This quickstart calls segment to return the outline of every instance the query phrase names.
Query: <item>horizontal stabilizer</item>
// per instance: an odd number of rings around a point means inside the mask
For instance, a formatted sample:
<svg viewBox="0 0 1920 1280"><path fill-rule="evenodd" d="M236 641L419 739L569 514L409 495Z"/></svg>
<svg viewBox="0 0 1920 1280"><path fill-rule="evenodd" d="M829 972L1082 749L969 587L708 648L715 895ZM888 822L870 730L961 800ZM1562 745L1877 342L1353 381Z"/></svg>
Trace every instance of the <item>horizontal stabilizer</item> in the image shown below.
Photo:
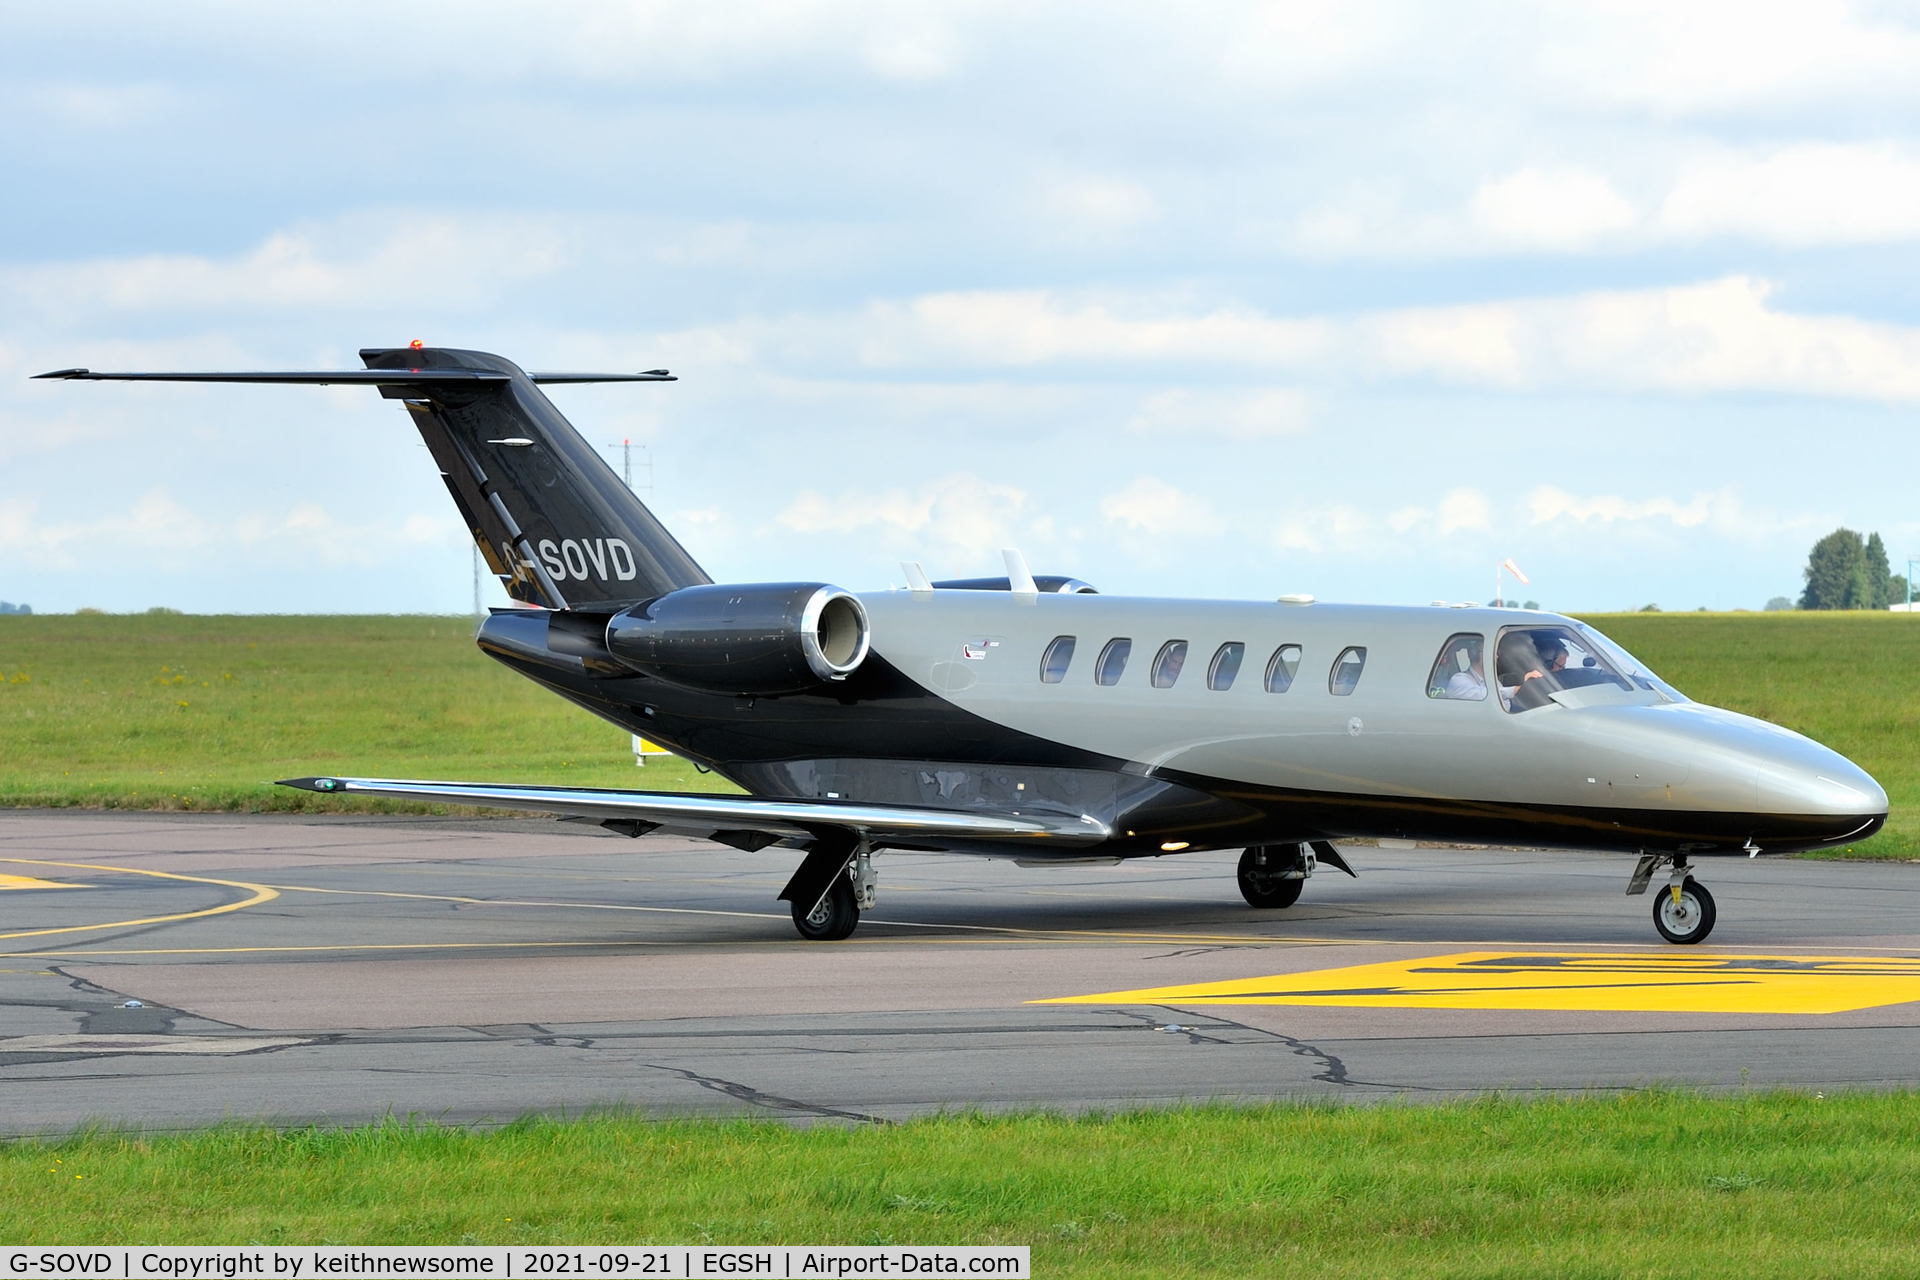
<svg viewBox="0 0 1920 1280"><path fill-rule="evenodd" d="M35 379L295 384L318 385L353 384L379 386L408 386L502 384L511 381L512 375L503 371L463 369L369 369L330 371L178 372L97 372L81 367L34 375ZM636 373L531 373L526 376L536 384L566 384L622 382L677 381L666 369Z"/></svg>
<svg viewBox="0 0 1920 1280"><path fill-rule="evenodd" d="M557 813L599 820L626 820L654 824L666 831L705 837L717 832L757 831L780 838L813 838L826 828L877 838L1034 841L1092 843L1108 838L1112 829L1092 818L1018 814L1003 815L829 800L773 799L690 793L640 792L593 788L327 777L282 780L284 785L324 794L371 796Z"/></svg>

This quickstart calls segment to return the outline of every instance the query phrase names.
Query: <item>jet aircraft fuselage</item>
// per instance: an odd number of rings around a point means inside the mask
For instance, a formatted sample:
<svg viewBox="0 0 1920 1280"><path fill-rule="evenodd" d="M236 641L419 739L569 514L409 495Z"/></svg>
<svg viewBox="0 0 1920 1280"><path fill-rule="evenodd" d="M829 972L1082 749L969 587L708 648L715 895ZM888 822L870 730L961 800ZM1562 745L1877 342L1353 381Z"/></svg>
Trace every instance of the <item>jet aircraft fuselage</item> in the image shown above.
<svg viewBox="0 0 1920 1280"><path fill-rule="evenodd" d="M859 597L871 622L872 652L856 673L817 692L773 698L712 696L629 677L596 675L586 660L553 651L546 614L502 610L482 625L478 642L492 655L635 733L666 744L758 795L1096 818L1111 829L1097 852L1117 856L1341 838L1432 839L1703 855L1802 850L1861 839L1884 821L1885 795L1866 773L1830 749L1767 722L1687 700L1658 678L1589 684L1523 712L1504 705L1498 691L1478 700L1433 697L1432 670L1450 641L1551 628L1602 638L1571 618L1503 609L1175 600L1080 594L896 590ZM1036 858L1040 850L990 841L968 851ZM1099 670L1100 655L1116 641L1130 642L1127 661ZM1364 653L1348 688L1338 680L1342 655ZM1170 645L1183 646L1178 670L1153 662ZM1073 654L1053 672L1043 663L1067 641Z"/></svg>

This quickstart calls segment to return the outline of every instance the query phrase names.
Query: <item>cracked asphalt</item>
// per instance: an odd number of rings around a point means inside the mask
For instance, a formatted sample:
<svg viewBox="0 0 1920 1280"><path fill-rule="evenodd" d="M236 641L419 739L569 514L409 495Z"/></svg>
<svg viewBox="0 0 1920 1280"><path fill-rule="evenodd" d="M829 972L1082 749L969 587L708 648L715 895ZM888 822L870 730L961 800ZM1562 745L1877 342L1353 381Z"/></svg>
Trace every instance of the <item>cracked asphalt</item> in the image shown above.
<svg viewBox="0 0 1920 1280"><path fill-rule="evenodd" d="M1111 867L1024 868L983 860L892 853L879 856L880 903L845 944L801 943L775 897L795 858L656 837L634 842L545 821L7 811L0 815L0 887L0 928L0 1136L61 1132L88 1124L170 1131L235 1117L284 1125L400 1116L478 1124L618 1107L658 1116L759 1115L801 1123L885 1123L958 1108L1097 1110L1211 1100L1420 1100L1477 1094L1619 1090L1657 1084L1709 1087L1889 1088L1916 1083L1920 1004L1878 1004L1826 1015L1391 1007L1331 1004L1033 1004L1036 1000L1283 975L1488 949L1597 952L1627 956L1833 955L1920 959L1920 866L1824 862L1716 860L1701 873L1720 901L1720 929L1704 948L1670 949L1653 936L1648 899L1623 896L1632 858L1519 851L1354 848L1360 879L1317 875L1294 909L1255 913L1237 897L1231 854L1187 855Z"/></svg>

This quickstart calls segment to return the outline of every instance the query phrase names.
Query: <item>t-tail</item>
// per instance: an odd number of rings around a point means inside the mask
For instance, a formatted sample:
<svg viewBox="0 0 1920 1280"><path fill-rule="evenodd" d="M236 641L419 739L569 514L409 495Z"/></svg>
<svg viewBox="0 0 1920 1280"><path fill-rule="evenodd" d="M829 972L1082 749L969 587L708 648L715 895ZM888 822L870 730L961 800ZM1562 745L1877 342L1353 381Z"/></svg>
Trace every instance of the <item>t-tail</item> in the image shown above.
<svg viewBox="0 0 1920 1280"><path fill-rule="evenodd" d="M606 610L712 580L542 392L537 384L618 381L671 381L664 369L637 374L528 373L501 356L459 349L404 347L362 349L365 370L294 372L98 373L84 369L60 370L40 377L87 380L242 382L375 385L386 398L401 400L430 451L480 551L513 600L550 609Z"/></svg>

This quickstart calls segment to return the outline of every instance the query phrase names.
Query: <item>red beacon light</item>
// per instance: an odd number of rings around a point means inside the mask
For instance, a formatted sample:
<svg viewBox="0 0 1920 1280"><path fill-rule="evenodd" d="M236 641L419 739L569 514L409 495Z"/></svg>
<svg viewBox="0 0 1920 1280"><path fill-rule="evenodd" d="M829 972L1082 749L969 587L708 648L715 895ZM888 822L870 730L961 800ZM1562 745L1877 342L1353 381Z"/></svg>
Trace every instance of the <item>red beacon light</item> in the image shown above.
<svg viewBox="0 0 1920 1280"><path fill-rule="evenodd" d="M410 341L409 345L411 349L418 350L423 349L424 343L422 339L416 338Z"/></svg>

